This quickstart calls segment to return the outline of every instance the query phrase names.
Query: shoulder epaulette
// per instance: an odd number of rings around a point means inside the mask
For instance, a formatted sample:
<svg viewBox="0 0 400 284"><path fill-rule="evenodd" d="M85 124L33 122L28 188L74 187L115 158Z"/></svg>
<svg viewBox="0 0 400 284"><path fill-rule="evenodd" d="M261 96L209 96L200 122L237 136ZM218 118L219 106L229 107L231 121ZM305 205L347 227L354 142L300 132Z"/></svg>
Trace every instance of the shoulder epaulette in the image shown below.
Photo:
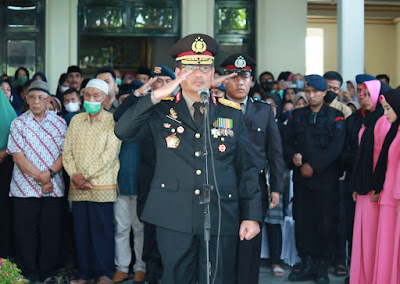
<svg viewBox="0 0 400 284"><path fill-rule="evenodd" d="M241 108L240 109L240 104L237 103L229 100L228 99L220 98L218 99L219 103L220 103L226 106L231 107L235 109L236 109L240 110Z"/></svg>
<svg viewBox="0 0 400 284"><path fill-rule="evenodd" d="M172 101L176 98L174 97L164 97L166 98L162 98L161 100L166 101Z"/></svg>

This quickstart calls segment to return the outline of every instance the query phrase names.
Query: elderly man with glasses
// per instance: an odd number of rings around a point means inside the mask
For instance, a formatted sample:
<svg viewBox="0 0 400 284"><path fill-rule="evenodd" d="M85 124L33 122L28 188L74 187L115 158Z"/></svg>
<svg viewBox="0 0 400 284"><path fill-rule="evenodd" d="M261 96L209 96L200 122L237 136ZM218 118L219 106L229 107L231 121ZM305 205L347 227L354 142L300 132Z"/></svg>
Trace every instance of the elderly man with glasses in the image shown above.
<svg viewBox="0 0 400 284"><path fill-rule="evenodd" d="M8 142L7 153L12 155L15 164L9 194L14 200L14 218L17 264L22 270L23 275L32 281L45 279L53 275L60 266L61 243L63 231L62 220L62 197L64 193L64 184L62 176L62 150L67 128L65 121L54 113L46 110L46 106L49 100L49 89L47 83L42 81L34 81L30 86L26 100L30 109L13 121L10 130Z"/></svg>

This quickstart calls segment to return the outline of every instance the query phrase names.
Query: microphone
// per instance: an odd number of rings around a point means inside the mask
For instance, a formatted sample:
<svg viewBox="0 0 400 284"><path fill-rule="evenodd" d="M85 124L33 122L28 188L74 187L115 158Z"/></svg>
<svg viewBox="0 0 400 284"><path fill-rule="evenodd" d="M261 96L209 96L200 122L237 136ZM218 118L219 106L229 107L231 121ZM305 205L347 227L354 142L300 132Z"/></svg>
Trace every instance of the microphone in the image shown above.
<svg viewBox="0 0 400 284"><path fill-rule="evenodd" d="M210 93L208 88L203 87L198 90L198 93L200 97L201 101L204 105L207 105L209 103L209 99Z"/></svg>

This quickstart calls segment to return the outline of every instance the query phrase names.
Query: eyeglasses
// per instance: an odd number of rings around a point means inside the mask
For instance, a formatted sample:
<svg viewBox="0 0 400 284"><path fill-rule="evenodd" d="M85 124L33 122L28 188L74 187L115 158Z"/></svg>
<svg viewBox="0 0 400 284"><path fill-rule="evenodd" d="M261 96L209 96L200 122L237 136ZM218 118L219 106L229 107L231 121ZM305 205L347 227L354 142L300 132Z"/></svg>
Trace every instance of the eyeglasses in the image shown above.
<svg viewBox="0 0 400 284"><path fill-rule="evenodd" d="M210 73L212 69L212 66L208 65L182 65L181 68L182 69L186 71L191 71L196 72L194 71L199 70L203 73Z"/></svg>
<svg viewBox="0 0 400 284"><path fill-rule="evenodd" d="M41 102L47 99L48 97L49 96L42 95L38 96L34 96L28 95L27 98L27 100L35 102L36 102L38 99L40 103Z"/></svg>

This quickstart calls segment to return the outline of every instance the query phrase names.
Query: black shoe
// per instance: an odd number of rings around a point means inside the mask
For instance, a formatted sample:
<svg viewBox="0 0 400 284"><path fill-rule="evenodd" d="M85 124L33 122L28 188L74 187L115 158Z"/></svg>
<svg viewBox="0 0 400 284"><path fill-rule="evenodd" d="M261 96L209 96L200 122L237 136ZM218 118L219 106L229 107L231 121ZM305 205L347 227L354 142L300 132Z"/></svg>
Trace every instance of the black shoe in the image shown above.
<svg viewBox="0 0 400 284"><path fill-rule="evenodd" d="M349 284L349 277L346 277L344 282L345 284Z"/></svg>
<svg viewBox="0 0 400 284"><path fill-rule="evenodd" d="M292 281L303 281L312 280L314 276L314 263L311 257L307 257L302 260L302 266L300 270L298 272L294 271L289 275L289 280Z"/></svg>
<svg viewBox="0 0 400 284"><path fill-rule="evenodd" d="M317 265L316 269L315 278L316 283L321 284L325 284L329 283L329 279L327 271L327 263L324 261L320 261Z"/></svg>

